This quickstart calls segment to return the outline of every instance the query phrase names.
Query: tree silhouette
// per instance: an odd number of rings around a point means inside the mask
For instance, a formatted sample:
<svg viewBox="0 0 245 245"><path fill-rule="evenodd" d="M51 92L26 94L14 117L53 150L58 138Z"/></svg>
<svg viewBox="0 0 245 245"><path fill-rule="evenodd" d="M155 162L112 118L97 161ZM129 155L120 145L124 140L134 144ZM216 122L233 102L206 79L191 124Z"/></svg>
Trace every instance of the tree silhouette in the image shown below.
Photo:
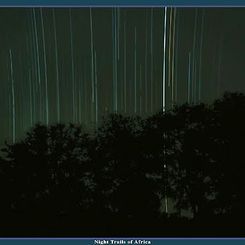
<svg viewBox="0 0 245 245"><path fill-rule="evenodd" d="M46 126L38 124L29 131L23 139L13 144L7 144L2 150L4 154L0 159L0 210L1 220L0 235L14 235L13 226L19 231L18 235L68 235L89 236L138 235L169 236L198 235L205 236L234 234L238 236L242 234L245 215L244 147L245 129L245 95L237 93L226 93L222 98L209 105L202 104L177 106L172 110L161 112L144 119L137 117L112 114L105 119L95 132L89 133L81 126L72 124L67 125L61 124ZM184 211L188 213L188 219L183 216ZM236 223L236 230L231 227Z"/></svg>
<svg viewBox="0 0 245 245"><path fill-rule="evenodd" d="M154 200L149 196L148 201L139 201L141 197L135 198L135 196L139 195L139 186L146 183L147 181L146 172L142 163L140 160L140 155L141 151L139 141L142 129L142 122L139 118L125 117L121 115L113 114L102 125L98 130L96 140L97 147L96 158L97 164L95 167L96 179L98 196L105 195L100 198L106 202L102 204L118 217L119 216L123 217L139 218L139 212L142 216L147 215L147 212L151 212L151 209L147 209L143 210L143 206ZM141 198L146 199L143 195L147 195L147 189L143 192ZM138 186L138 188L134 189L133 188L129 189L130 185ZM137 205L141 202L141 206ZM140 212L140 206L142 209Z"/></svg>
<svg viewBox="0 0 245 245"><path fill-rule="evenodd" d="M58 124L58 125L47 127L43 125L36 125L27 135L25 139L12 145L8 145L4 150L7 155L7 160L8 166L7 170L8 182L8 191L11 195L10 198L6 197L10 209L12 213L20 213L23 217L23 222L33 222L34 218L36 223L57 223L57 220L64 216L68 218L71 216L78 217L81 213L86 211L86 207L91 200L90 194L92 187L92 182L88 181L91 171L89 171L89 159L88 155L89 139L88 135L82 132L80 127L76 127L72 124L68 126Z"/></svg>

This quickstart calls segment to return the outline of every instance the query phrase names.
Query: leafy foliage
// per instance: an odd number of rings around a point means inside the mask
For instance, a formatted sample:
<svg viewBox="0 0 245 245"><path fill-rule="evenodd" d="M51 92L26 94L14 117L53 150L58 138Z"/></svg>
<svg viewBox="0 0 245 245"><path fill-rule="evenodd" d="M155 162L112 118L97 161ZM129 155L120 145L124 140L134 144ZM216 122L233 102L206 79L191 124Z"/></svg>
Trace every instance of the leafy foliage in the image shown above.
<svg viewBox="0 0 245 245"><path fill-rule="evenodd" d="M38 124L28 133L24 139L14 144L7 144L3 150L5 157L0 159L0 189L1 199L0 208L3 224L17 223L22 227L38 227L42 230L49 224L58 232L66 230L67 234L90 235L115 235L118 228L122 232L118 234L132 235L141 234L157 235L182 234L177 231L172 234L169 228L181 223L183 227L193 227L200 222L204 226L211 222L218 227L226 223L228 227L234 221L242 224L245 217L245 182L244 178L245 164L244 146L245 132L245 95L236 93L226 93L224 97L208 106L204 104L192 105L185 104L165 113L161 112L145 119L117 114L111 114L103 122L93 135L78 125L67 125L59 124L48 126ZM169 214L163 211L167 196L169 201ZM186 219L183 215L184 210L190 213ZM194 233L211 236L210 229L208 233ZM21 225L17 222L21 218ZM239 235L239 228L235 234ZM93 232L88 231L92 228Z"/></svg>

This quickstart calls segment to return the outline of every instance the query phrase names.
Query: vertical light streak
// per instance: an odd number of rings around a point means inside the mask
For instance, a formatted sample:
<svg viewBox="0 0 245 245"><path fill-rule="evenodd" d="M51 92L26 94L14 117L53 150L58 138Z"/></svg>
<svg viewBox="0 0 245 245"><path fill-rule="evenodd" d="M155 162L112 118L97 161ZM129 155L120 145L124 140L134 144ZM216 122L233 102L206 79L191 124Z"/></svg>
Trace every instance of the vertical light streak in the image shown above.
<svg viewBox="0 0 245 245"><path fill-rule="evenodd" d="M47 65L46 48L46 44L45 37L44 26L43 17L42 8L40 8L41 21L42 35L43 44L44 60L44 66L45 82L45 86L46 102L46 124L50 123L49 122L49 104L48 87L47 70Z"/></svg>
<svg viewBox="0 0 245 245"><path fill-rule="evenodd" d="M82 122L81 115L81 91L79 87L78 94L78 122L81 123Z"/></svg>
<svg viewBox="0 0 245 245"><path fill-rule="evenodd" d="M28 72L29 88L29 98L30 114L30 124L32 127L33 123L33 114L32 99L32 91L33 93L32 86L31 75L31 71L29 68Z"/></svg>
<svg viewBox="0 0 245 245"><path fill-rule="evenodd" d="M218 64L217 79L217 97L221 96L220 95L221 87L221 75L222 59L222 36L220 36L219 44L218 53Z"/></svg>
<svg viewBox="0 0 245 245"><path fill-rule="evenodd" d="M176 29L175 31L176 22L175 24L176 20L176 8L174 8L173 11L174 12L172 17L173 19L173 29L172 46L172 62L171 66L172 70L171 72L172 72L171 78L172 76L172 93L171 97L172 103L172 109L175 101L174 100L174 96L175 88L174 90L175 82L174 72L175 66L175 33Z"/></svg>
<svg viewBox="0 0 245 245"><path fill-rule="evenodd" d="M69 22L70 36L70 40L71 58L71 63L72 81L72 104L73 118L73 122L76 122L77 118L75 107L75 81L74 64L74 55L73 38L73 33L72 16L72 12L70 7L69 12Z"/></svg>
<svg viewBox="0 0 245 245"><path fill-rule="evenodd" d="M14 79L13 68L13 64L12 51L13 50L9 49L10 68L11 74L11 86L12 102L12 140L14 144L16 140L16 119L15 102L15 88Z"/></svg>
<svg viewBox="0 0 245 245"><path fill-rule="evenodd" d="M140 67L139 74L140 72L139 76L140 74L139 83L139 90L140 94L139 99L140 100L139 103L139 112L141 116L142 110L142 78L141 69L141 65L140 63Z"/></svg>
<svg viewBox="0 0 245 245"><path fill-rule="evenodd" d="M134 51L134 112L137 113L137 40L136 27L135 25L134 38L135 36Z"/></svg>
<svg viewBox="0 0 245 245"><path fill-rule="evenodd" d="M126 34L126 25L124 22L124 111L126 114L127 110L127 54L126 56L127 49Z"/></svg>
<svg viewBox="0 0 245 245"><path fill-rule="evenodd" d="M203 10L202 14L201 27L201 31L200 44L200 48L199 65L199 79L198 77L199 83L199 89L198 93L199 103L201 100L201 93L202 77L202 62L203 44L204 28L204 24L205 10Z"/></svg>
<svg viewBox="0 0 245 245"><path fill-rule="evenodd" d="M10 94L9 92L8 99L8 106L9 122L9 126L8 130L9 128L9 132L10 138L12 135L12 142L13 140L13 132L12 134L13 130L13 127L11 127L12 121L12 112L13 114L12 107L12 90ZM11 85L11 91L12 89L12 83ZM9 76L8 77L9 79Z"/></svg>
<svg viewBox="0 0 245 245"><path fill-rule="evenodd" d="M150 90L151 93L151 114L153 111L153 7L151 10L151 85L150 83L151 89L150 88L151 92Z"/></svg>
<svg viewBox="0 0 245 245"><path fill-rule="evenodd" d="M83 91L82 92L83 100L83 104L84 108L82 116L84 118L84 122L87 123L87 114L88 116L87 110L88 106L87 105L88 98L87 97L88 93L86 92L87 90L87 74L86 69L87 71L86 67L87 69L87 63L85 60L84 65L83 81L82 87Z"/></svg>
<svg viewBox="0 0 245 245"><path fill-rule="evenodd" d="M165 94L166 96L166 90L165 92L166 86L166 49L167 31L167 7L165 7L164 10L164 19L163 42L163 72L162 91L162 109L164 113L166 108L166 102L165 104L166 99ZM166 134L164 131L163 138L163 158L164 176L164 182L166 178L165 174L166 172L166 168L165 155L165 144ZM166 183L165 185L164 197L165 207L165 213L168 214L168 203L167 192Z"/></svg>
<svg viewBox="0 0 245 245"><path fill-rule="evenodd" d="M41 93L41 83L40 66L40 61L39 46L38 37L37 26L36 13L34 7L32 10L34 22L35 41L36 45L37 61L37 66L38 80L38 84L39 88L39 90L37 86L37 90L39 99L39 118L41 121L41 102L42 98Z"/></svg>
<svg viewBox="0 0 245 245"><path fill-rule="evenodd" d="M85 110L85 97L84 93L85 89L85 62L84 62L81 74L81 80L79 92L79 98L81 99L80 102L80 106L81 106L79 111L80 117L80 123L86 123L86 117L84 116L86 108Z"/></svg>
<svg viewBox="0 0 245 245"><path fill-rule="evenodd" d="M115 51L115 43L114 34L115 36L114 31L115 33L114 27L115 23L114 22L114 9L111 10L112 18L111 22L112 24L111 30L112 32L112 94L113 92L112 97L112 107L114 112L116 110L115 101L115 53L114 55Z"/></svg>
<svg viewBox="0 0 245 245"><path fill-rule="evenodd" d="M171 81L172 83L171 76L171 49L172 45L171 41L172 37L172 8L170 8L169 19L169 31L168 46L168 87L171 87Z"/></svg>
<svg viewBox="0 0 245 245"><path fill-rule="evenodd" d="M189 104L190 102L190 97L191 83L191 52L189 52L188 59L188 89L187 100Z"/></svg>
<svg viewBox="0 0 245 245"><path fill-rule="evenodd" d="M93 121L94 107L94 48L93 31L93 21L92 14L92 10L90 7L90 40L91 44L90 42L91 59L91 78L92 96L91 111L91 115Z"/></svg>
<svg viewBox="0 0 245 245"><path fill-rule="evenodd" d="M191 80L192 86L192 102L194 102L195 104L196 100L195 98L196 96L196 69L195 71L196 63L196 42L197 26L197 18L198 12L196 11L198 11L196 8L195 13L194 29L193 36L193 42L192 59L192 73L193 71L192 78L192 82Z"/></svg>
<svg viewBox="0 0 245 245"><path fill-rule="evenodd" d="M165 89L166 85L166 41L167 25L167 7L165 7L164 10L164 22L163 39L163 72L162 89L162 110L165 111L166 107L166 93Z"/></svg>
<svg viewBox="0 0 245 245"><path fill-rule="evenodd" d="M177 104L178 98L178 58L179 42L179 21L177 9L176 10L176 30L177 28L176 33L176 44L177 42L175 49L175 76L174 74L175 80L175 95L174 99Z"/></svg>
<svg viewBox="0 0 245 245"><path fill-rule="evenodd" d="M193 76L192 74L193 79L194 83L193 81L192 96L192 101L195 105L196 101L197 92L197 88L196 73L197 75L196 68L197 68L196 55L193 62Z"/></svg>
<svg viewBox="0 0 245 245"><path fill-rule="evenodd" d="M35 86L35 82L32 86L32 96L33 110L33 124L35 122L37 117L36 116L36 106L35 93L37 92L37 88Z"/></svg>
<svg viewBox="0 0 245 245"><path fill-rule="evenodd" d="M97 54L95 49L95 122L97 127L98 123L98 84L97 69Z"/></svg>
<svg viewBox="0 0 245 245"><path fill-rule="evenodd" d="M118 52L118 45L117 36L118 30L117 32L118 27L117 18L118 12L117 14L117 9L115 9L114 22L114 29L115 27L114 34L114 42L115 52L114 50L115 58L114 60L115 64L115 104L116 102L115 109L117 113L118 111L118 60L117 56Z"/></svg>
<svg viewBox="0 0 245 245"><path fill-rule="evenodd" d="M39 51L38 38L37 27L37 23L36 18L35 9L32 9L33 24L34 28L35 39L36 49L37 56L38 70L38 82L40 83L40 60L39 56L40 58Z"/></svg>
<svg viewBox="0 0 245 245"><path fill-rule="evenodd" d="M117 67L118 63L116 62L118 61L117 57L118 51L117 32L117 12L115 8L112 11L112 34L113 52L113 110L117 112L118 110L118 86L117 82L118 78L117 72L118 74Z"/></svg>
<svg viewBox="0 0 245 245"><path fill-rule="evenodd" d="M117 8L117 55L119 57L117 57L119 61L120 55L120 10L121 9Z"/></svg>
<svg viewBox="0 0 245 245"><path fill-rule="evenodd" d="M58 50L57 37L56 20L55 14L55 10L53 9L52 13L53 21L54 33L55 49L55 60L56 76L56 90L57 96L56 100L57 106L57 121L60 122L60 89L59 78L59 74L58 57Z"/></svg>
<svg viewBox="0 0 245 245"><path fill-rule="evenodd" d="M31 66L28 70L29 88L29 96L30 102L29 100L30 118L30 126L32 126L35 119L34 120L35 114L35 108L34 110L35 105L35 101L33 101L33 91L35 91L36 83L38 83L38 80L33 80L31 85L31 80L33 79L32 74L32 70L35 77L35 74L37 79L37 68L36 70L37 61L37 57L35 45L35 40L34 21L32 12L31 10L30 27L30 43L29 43L27 39L27 50L31 49L30 50L31 56L30 62L30 66Z"/></svg>
<svg viewBox="0 0 245 245"><path fill-rule="evenodd" d="M148 65L147 59L148 51L147 53L148 45L148 10L146 13L146 29L145 34L146 32L145 48L145 113L148 113L148 85L147 87L148 83L148 75L147 71L148 67L147 65Z"/></svg>

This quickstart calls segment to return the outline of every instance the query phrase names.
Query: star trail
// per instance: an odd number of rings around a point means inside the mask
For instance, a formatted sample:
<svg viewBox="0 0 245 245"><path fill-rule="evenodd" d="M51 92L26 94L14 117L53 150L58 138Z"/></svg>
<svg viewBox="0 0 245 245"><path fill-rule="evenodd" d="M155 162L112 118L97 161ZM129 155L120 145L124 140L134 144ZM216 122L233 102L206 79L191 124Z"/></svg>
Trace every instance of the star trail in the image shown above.
<svg viewBox="0 0 245 245"><path fill-rule="evenodd" d="M5 140L13 142L22 137L25 132L37 122L52 124L57 122L83 124L90 128L95 128L100 122L102 117L112 112L117 112L125 114L147 116L159 111L172 108L175 104L209 102L218 97L226 90L236 90L243 91L245 87L243 83L245 76L243 69L245 61L245 49L243 43L245 39L245 32L242 27L245 11L241 9L201 8L179 8L164 7L160 8L0 8L0 30L2 34L0 57L0 116L1 120L0 131L0 139L1 143Z"/></svg>

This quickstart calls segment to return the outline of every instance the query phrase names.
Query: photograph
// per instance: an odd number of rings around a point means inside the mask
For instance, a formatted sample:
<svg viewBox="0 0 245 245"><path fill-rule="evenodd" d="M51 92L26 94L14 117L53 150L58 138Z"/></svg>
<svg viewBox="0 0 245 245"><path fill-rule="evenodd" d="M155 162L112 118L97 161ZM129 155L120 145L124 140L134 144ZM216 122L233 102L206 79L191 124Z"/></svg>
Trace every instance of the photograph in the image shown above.
<svg viewBox="0 0 245 245"><path fill-rule="evenodd" d="M245 231L245 15L245 7L165 6L140 6L42 6L0 7L0 192L0 237L145 237L166 238L245 237Z"/></svg>

